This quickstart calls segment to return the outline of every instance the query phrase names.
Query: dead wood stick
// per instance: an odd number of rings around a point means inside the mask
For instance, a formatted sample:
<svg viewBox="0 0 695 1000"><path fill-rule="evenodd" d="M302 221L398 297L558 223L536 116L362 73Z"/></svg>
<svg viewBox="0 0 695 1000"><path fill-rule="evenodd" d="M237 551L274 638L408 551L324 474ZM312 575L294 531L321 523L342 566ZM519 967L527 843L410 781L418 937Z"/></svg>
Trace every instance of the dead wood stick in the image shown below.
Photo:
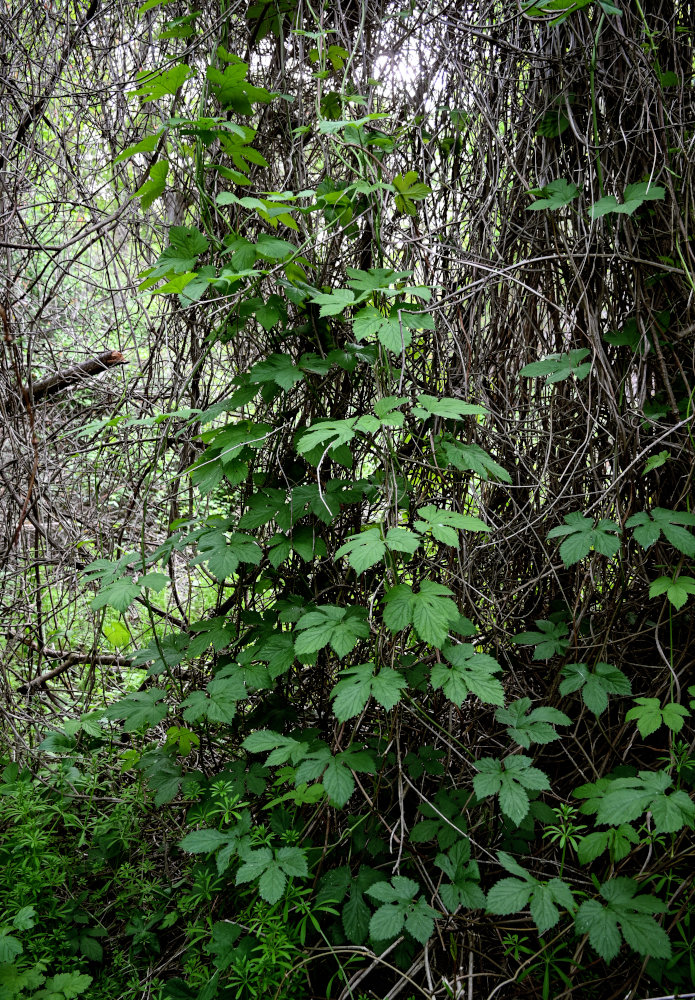
<svg viewBox="0 0 695 1000"><path fill-rule="evenodd" d="M109 350L94 358L73 366L55 374L35 381L32 386L32 396L35 403L47 397L52 396L68 386L100 373L114 366L128 364L121 351Z"/></svg>
<svg viewBox="0 0 695 1000"><path fill-rule="evenodd" d="M129 667L132 659L115 654L97 654L72 651L62 651L47 647L42 647L35 641L22 637L15 637L24 645L50 659L61 661L58 665L27 682L19 686L19 692L26 694L42 686L49 680L61 674L75 664L92 664L98 666L114 666Z"/></svg>

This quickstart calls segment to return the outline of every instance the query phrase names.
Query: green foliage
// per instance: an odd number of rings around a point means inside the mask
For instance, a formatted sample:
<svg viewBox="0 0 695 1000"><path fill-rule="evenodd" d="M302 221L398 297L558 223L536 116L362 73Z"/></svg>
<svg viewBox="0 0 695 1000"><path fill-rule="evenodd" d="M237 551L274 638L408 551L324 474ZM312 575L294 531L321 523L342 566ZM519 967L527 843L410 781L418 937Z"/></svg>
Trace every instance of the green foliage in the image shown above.
<svg viewBox="0 0 695 1000"><path fill-rule="evenodd" d="M685 555L691 557L695 556L695 536L683 526L695 526L695 515L685 512L677 512L660 508L654 508L649 514L645 512L634 515L627 520L626 527L634 529L634 536L641 546L646 549L659 540L662 533L668 542Z"/></svg>
<svg viewBox="0 0 695 1000"><path fill-rule="evenodd" d="M562 671L564 678L559 687L561 695L581 691L582 699L587 708L597 716L601 715L608 706L608 694L628 695L632 693L630 680L621 670L607 663L597 662L591 671L586 663L565 664Z"/></svg>
<svg viewBox="0 0 695 1000"><path fill-rule="evenodd" d="M474 694L484 703L499 705L504 704L504 692L501 681L493 675L502 670L499 663L492 657L487 654L477 653L474 646L467 644L446 645L443 650L447 663L440 662L432 667L430 678L434 690L441 689L448 700L460 707L470 692Z"/></svg>
<svg viewBox="0 0 695 1000"><path fill-rule="evenodd" d="M557 877L545 882L540 881L527 872L506 852L498 852L498 859L503 868L514 877L502 878L490 888L487 897L487 909L490 913L502 915L520 912L529 904L531 916L540 934L556 926L560 919L559 905L570 912L574 910L574 899L570 886Z"/></svg>
<svg viewBox="0 0 695 1000"><path fill-rule="evenodd" d="M451 598L453 594L450 589L431 580L423 580L417 593L408 584L399 584L389 589L384 598L384 623L393 632L399 632L412 624L419 638L440 649L444 646L449 632L460 618L458 609Z"/></svg>
<svg viewBox="0 0 695 1000"><path fill-rule="evenodd" d="M619 532L619 526L611 519L602 519L595 523L578 512L564 516L565 525L553 528L548 534L549 538L565 537L560 546L560 554L565 566L570 566L584 558L592 549L608 557L613 557L619 551L620 541L613 532Z"/></svg>
<svg viewBox="0 0 695 1000"><path fill-rule="evenodd" d="M309 658L329 644L340 660L354 649L360 639L366 638L369 633L365 610L361 608L346 608L324 605L303 614L297 623L296 628L295 651L298 658Z"/></svg>
<svg viewBox="0 0 695 1000"><path fill-rule="evenodd" d="M554 726L561 725L566 726L571 724L571 719L564 713L552 707L544 706L531 710L531 698L522 698L512 703L506 708L499 708L495 714L496 721L507 726L507 735L519 745L526 749L530 748L532 743L545 744L561 738Z"/></svg>
<svg viewBox="0 0 695 1000"><path fill-rule="evenodd" d="M500 810L518 826L529 813L530 803L528 791L541 791L550 789L550 784L546 775L539 769L533 766L532 759L523 755L513 755L502 759L482 758L476 762L477 773L473 780L473 787L479 799L498 795Z"/></svg>
<svg viewBox="0 0 695 1000"><path fill-rule="evenodd" d="M367 893L372 899L381 904L371 917L369 925L370 935L377 941L394 938L404 929L418 942L425 944L434 932L434 920L438 915L436 911L426 903L424 897L419 896L420 888L417 882L402 876L393 876L390 882L377 882L367 889Z"/></svg>
<svg viewBox="0 0 695 1000"><path fill-rule="evenodd" d="M569 647L568 628L566 622L562 620L550 621L540 619L535 622L539 631L530 631L521 633L513 637L514 642L521 645L532 645L536 647L533 656L533 660L547 660L556 655L563 656Z"/></svg>
<svg viewBox="0 0 695 1000"><path fill-rule="evenodd" d="M672 732L679 732L683 727L685 718L690 714L686 708L676 703L667 703L662 707L658 698L641 697L636 699L636 705L625 714L626 721L636 721L641 736L645 738L658 730L662 724L667 726Z"/></svg>
<svg viewBox="0 0 695 1000"><path fill-rule="evenodd" d="M631 215L646 202L658 201L665 199L665 189L648 181L628 185L623 192L623 200L621 204L613 194L601 198L591 206L590 214L593 219L599 218L607 214L620 214Z"/></svg>
<svg viewBox="0 0 695 1000"><path fill-rule="evenodd" d="M682 574L674 574L674 577L661 576L652 582L649 589L649 597L653 598L665 594L672 605L679 611L686 604L690 596L695 594L695 578Z"/></svg>
<svg viewBox="0 0 695 1000"><path fill-rule="evenodd" d="M104 717L108 719L124 719L123 728L125 732L131 733L139 730L152 728L160 723L166 717L168 710L167 705L161 702L167 694L164 690L151 688L146 691L137 692L130 694L105 710Z"/></svg>
<svg viewBox="0 0 695 1000"><path fill-rule="evenodd" d="M335 685L331 693L334 714L341 723L360 714L372 696L386 711L392 709L401 699L403 690L407 685L407 681L398 671L385 667L375 673L373 663L367 663L342 671L340 675L342 679Z"/></svg>
<svg viewBox="0 0 695 1000"><path fill-rule="evenodd" d="M282 847L274 851L270 847L242 850L240 854L242 861L236 876L236 885L258 880L258 890L262 898L270 903L275 903L281 898L285 890L288 878L308 876L308 871L305 853L298 847Z"/></svg>
<svg viewBox="0 0 695 1000"><path fill-rule="evenodd" d="M591 363L585 361L591 352L586 349L578 349L565 354L552 354L540 361L527 364L521 369L520 374L528 378L545 377L547 383L552 384L560 382L573 375L580 381L587 377L591 370Z"/></svg>
<svg viewBox="0 0 695 1000"><path fill-rule="evenodd" d="M679 703L687 670L695 517L690 511L692 394L684 364L693 281L683 213L692 200L687 115L666 88L689 78L683 12L625 14L623 46L605 49L606 20L622 14L609 0L533 0L511 18L491 9L478 27L441 25L423 4L386 5L376 21L362 3L341 19L291 0L166 13L167 0L148 0L138 13L166 68L145 69L153 47L124 58L137 74L133 121L109 139L113 161L88 147L113 116L98 101L58 143L73 49L115 33L118 19L74 30L56 73L5 74L30 81L7 163L35 194L13 206L23 228L6 252L27 319L9 307L5 336L27 433L11 430L6 468L30 481L0 492L11 513L3 591L16 622L6 633L7 760L0 789L0 1000L136 997L145 989L163 1000L243 999L419 989L432 995L464 993L469 910L476 910L475 973L483 997L504 983L531 996L629 991L627 961L608 969L624 943L641 957L639 976L680 989L690 971L691 942L675 947L694 910L685 838L695 825L690 710ZM74 317L88 308L96 344L111 335L102 316L114 301L123 312L111 326L131 363L116 394L107 371L44 404L35 389L44 361L30 339L42 318L54 359L92 343ZM659 91L639 126L625 131L620 101L605 80L635 80L635 65ZM73 532L63 498L47 503L64 470L80 481ZM455 97L463 63L436 65L442 38L453 62L465 51L475 107ZM661 896L679 907L672 943L656 915L668 912ZM547 77L559 51L566 62L570 92ZM668 136L668 204L658 173L665 161L652 136ZM136 231L140 305L129 302ZM648 592L669 602L652 622L643 603ZM83 231L58 227L90 201ZM382 53L401 54L409 70L401 82ZM529 190L525 181L542 162L547 185ZM31 102L33 76L56 84ZM497 918L515 914L513 930L500 940ZM32 299L64 282L66 299ZM675 688L652 665L656 645ZM45 463L56 441L67 442L60 462ZM139 197L142 227L128 215ZM109 288L93 291L105 266ZM638 693L627 713L617 699ZM83 77L100 70L91 53Z"/></svg>
<svg viewBox="0 0 695 1000"><path fill-rule="evenodd" d="M597 823L605 825L618 826L635 821L645 812L651 812L656 832L674 833L686 826L692 826L695 821L695 805L684 790L669 791L673 786L673 782L667 771L641 771L634 777L601 778L597 782L579 786L573 793L575 797L585 800L579 808L584 815L595 814Z"/></svg>
<svg viewBox="0 0 695 1000"><path fill-rule="evenodd" d="M183 85L193 72L188 65L183 63L173 66L167 70L158 71L154 73L146 71L137 74L138 88L129 95L141 97L143 103L157 100L163 97L174 95Z"/></svg>
<svg viewBox="0 0 695 1000"><path fill-rule="evenodd" d="M651 914L665 912L667 906L656 897L638 892L639 886L632 878L618 877L601 884L600 891L601 899L585 900L578 909L575 920L576 930L582 934L588 934L591 945L602 958L609 962L619 954L622 938L629 947L643 957L650 955L657 958L668 958L671 954L671 946L667 934Z"/></svg>
<svg viewBox="0 0 695 1000"><path fill-rule="evenodd" d="M478 909L486 906L486 897L479 885L480 875L478 863L471 860L470 843L467 838L461 838L455 842L448 852L438 854L435 859L435 864L450 881L439 886L439 894L446 908L453 913L460 907L471 909Z"/></svg>
<svg viewBox="0 0 695 1000"><path fill-rule="evenodd" d="M428 185L418 181L418 174L414 171L409 171L404 174L397 174L392 181L397 192L395 199L396 208L400 211L411 216L416 216L417 212L415 202L423 200L433 191Z"/></svg>
<svg viewBox="0 0 695 1000"><path fill-rule="evenodd" d="M558 179L551 182L543 187L530 190L529 193L538 199L526 208L535 211L545 209L555 210L571 203L579 194L579 188L574 184L570 183L563 179Z"/></svg>

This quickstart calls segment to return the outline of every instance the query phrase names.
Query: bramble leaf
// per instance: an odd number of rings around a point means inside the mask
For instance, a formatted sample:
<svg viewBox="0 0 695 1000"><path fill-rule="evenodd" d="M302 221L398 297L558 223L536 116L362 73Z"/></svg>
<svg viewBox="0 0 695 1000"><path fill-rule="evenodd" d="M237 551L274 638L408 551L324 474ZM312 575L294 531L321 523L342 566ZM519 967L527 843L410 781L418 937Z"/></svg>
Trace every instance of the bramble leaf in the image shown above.
<svg viewBox="0 0 695 1000"><path fill-rule="evenodd" d="M660 539L661 534L679 551L689 557L695 557L695 537L685 526L695 526L695 515L685 512L678 512L656 507L650 513L642 512L631 516L626 523L626 527L634 529L634 537L645 550Z"/></svg>
<svg viewBox="0 0 695 1000"><path fill-rule="evenodd" d="M494 675L502 670L499 663L490 655L477 653L474 646L469 644L447 645L443 649L447 663L439 662L432 667L430 678L432 685L435 689L442 689L448 700L460 707L470 691L474 694L485 704L504 705L504 691L501 683Z"/></svg>
<svg viewBox="0 0 695 1000"><path fill-rule="evenodd" d="M534 190L528 193L539 196L526 210L540 210L544 209L555 210L568 204L579 196L579 188L574 184L562 179L557 179L549 183L542 188Z"/></svg>
<svg viewBox="0 0 695 1000"><path fill-rule="evenodd" d="M557 725L571 725L571 719L561 711L548 706L540 707L529 712L532 703L530 698L523 698L511 703L507 708L499 708L495 714L496 721L507 726L507 735L522 747L528 749L532 743L547 744L561 737L554 728Z"/></svg>
<svg viewBox="0 0 695 1000"><path fill-rule="evenodd" d="M640 697L636 699L637 704L625 714L626 721L636 720L641 737L645 738L660 728L663 723L673 732L679 732L683 727L685 718L690 714L687 708L676 703L668 703L662 708L659 698Z"/></svg>
<svg viewBox="0 0 695 1000"><path fill-rule="evenodd" d="M340 659L344 658L357 644L360 639L366 638L369 634L366 609L359 607L344 608L327 605L323 605L302 615L296 626L294 643L296 655L300 658L313 656L317 651L329 645Z"/></svg>
<svg viewBox="0 0 695 1000"><path fill-rule="evenodd" d="M598 717L608 707L608 694L631 695L631 683L624 673L610 664L598 662L591 672L586 663L567 664L562 669L563 680L558 689L563 696L581 690L582 698L587 708Z"/></svg>
<svg viewBox="0 0 695 1000"><path fill-rule="evenodd" d="M614 556L620 548L620 540L612 533L620 531L618 524L608 519L602 519L596 524L578 512L564 516L565 525L554 528L548 533L548 538L566 537L560 547L560 554L564 564L568 567L582 559L593 549L600 553L609 557Z"/></svg>
<svg viewBox="0 0 695 1000"><path fill-rule="evenodd" d="M371 696L383 707L389 710L397 704L401 697L401 692L408 685L405 677L397 671L390 668L383 668L374 675L374 664L370 662L341 672L341 678L332 690L333 709L337 719L341 722L360 714Z"/></svg>
<svg viewBox="0 0 695 1000"><path fill-rule="evenodd" d="M575 918L576 930L581 934L588 933L591 945L605 961L610 962L618 955L621 943L621 934L628 946L643 957L671 958L671 947L667 934L650 914L665 911L665 903L653 896L644 894L638 895L638 885L632 878L618 877L601 884L600 893L606 904L597 899L587 900L581 904Z"/></svg>
<svg viewBox="0 0 695 1000"><path fill-rule="evenodd" d="M499 794L499 801L502 812L518 825L523 821L530 808L530 801L526 790L549 790L550 786L547 776L540 770L534 767L532 759L522 755L511 755L502 760L491 758L483 758L475 763L479 773L473 779L475 793L480 799Z"/></svg>
<svg viewBox="0 0 695 1000"><path fill-rule="evenodd" d="M587 377L591 370L591 363L583 361L591 352L587 349L577 349L564 354L550 354L545 359L525 365L520 371L520 375L528 378L545 377L548 384L557 383L573 375L580 381Z"/></svg>
<svg viewBox="0 0 695 1000"><path fill-rule="evenodd" d="M542 620L535 620L539 631L530 631L521 633L513 637L512 641L521 645L536 645L533 657L534 660L547 660L556 655L564 655L569 646L568 629L567 623L563 621L558 622Z"/></svg>
<svg viewBox="0 0 695 1000"><path fill-rule="evenodd" d="M678 611L685 604L690 596L695 594L695 578L685 575L680 575L672 577L662 576L658 578L650 585L649 594L650 599L665 593L669 601Z"/></svg>

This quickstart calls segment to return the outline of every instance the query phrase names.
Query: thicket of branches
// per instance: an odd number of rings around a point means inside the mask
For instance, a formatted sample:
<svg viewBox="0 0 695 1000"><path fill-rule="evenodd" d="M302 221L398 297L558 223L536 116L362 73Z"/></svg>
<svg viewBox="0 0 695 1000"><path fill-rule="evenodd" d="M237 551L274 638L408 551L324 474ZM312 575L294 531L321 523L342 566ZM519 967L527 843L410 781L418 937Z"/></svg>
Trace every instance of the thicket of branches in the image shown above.
<svg viewBox="0 0 695 1000"><path fill-rule="evenodd" d="M93 752L105 803L132 782L114 771L119 752L150 780L143 812L167 846L162 865L193 881L221 868L194 837L213 826L216 776L249 804L254 850L304 849L312 881L288 883L284 915L297 922L304 906L325 906L281 976L241 988L228 970L253 961L253 944L229 943L229 961L192 958L208 914L268 939L279 904L261 885L259 912L238 869L230 869L196 912L197 930L159 928L160 964L135 948L135 973L168 996L323 995L332 976L334 995L647 997L648 981L676 989L690 982L690 949L675 946L677 925L691 938L692 725L685 723L693 674L693 421L695 253L690 232L694 191L693 12L691 3L417 4L201 3L195 11L173 3L29 5L2 13L0 194L4 349L1 373L2 664L4 752L44 779L66 754L77 768ZM488 896L441 897L441 882L480 884L486 893L511 874L498 853L515 856L563 913L560 923ZM654 901L623 918L615 958L597 946L598 887L622 879ZM516 808L484 790L485 761L513 758L538 768ZM338 673L368 663L398 675L387 697L374 682L354 712L336 707ZM303 641L328 606L355 624L347 643ZM457 687L434 672L464 647L488 679ZM406 587L417 596L424 581L438 585L428 621L391 610ZM44 740L108 703L107 721L71 733L68 745ZM367 895L395 875L420 886L418 899ZM608 780L629 779L622 819L607 821ZM390 934L374 934L377 900L405 914ZM638 788L640 772L665 775L661 805ZM515 727L497 695L500 680L505 703L546 712ZM217 692L227 707L217 715L189 699ZM580 813L576 789L592 783L594 810ZM259 790L252 782L263 751L275 752ZM607 837L603 853L576 847L592 833ZM218 686L254 664L236 695ZM169 725L195 735L187 750L165 733ZM233 802L218 830L229 832L243 807ZM370 930L345 910L359 896ZM263 807L286 795L274 828ZM163 691L132 726L127 712ZM552 896L552 879L564 879L575 897ZM347 799L324 776L344 770ZM263 840L267 821L284 848ZM450 618L444 597L468 623Z"/></svg>

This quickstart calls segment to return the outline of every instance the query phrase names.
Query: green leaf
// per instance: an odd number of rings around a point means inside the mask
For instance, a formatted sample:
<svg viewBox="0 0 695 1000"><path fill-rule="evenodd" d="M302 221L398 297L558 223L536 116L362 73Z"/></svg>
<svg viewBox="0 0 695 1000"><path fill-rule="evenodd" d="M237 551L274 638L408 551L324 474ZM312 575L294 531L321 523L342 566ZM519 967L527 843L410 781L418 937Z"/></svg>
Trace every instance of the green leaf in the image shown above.
<svg viewBox="0 0 695 1000"><path fill-rule="evenodd" d="M363 897L362 893L353 886L348 900L341 911L341 919L347 939L354 944L362 944L366 939L369 932L370 922L370 910Z"/></svg>
<svg viewBox="0 0 695 1000"><path fill-rule="evenodd" d="M430 678L432 685L435 689L442 689L448 700L460 707L470 691L474 694L485 704L504 705L504 691L501 683L494 675L502 670L499 663L490 655L477 653L474 646L468 644L448 645L444 649L444 655L448 663L439 662L432 667Z"/></svg>
<svg viewBox="0 0 695 1000"><path fill-rule="evenodd" d="M610 213L631 215L647 201L663 200L665 196L665 188L646 182L642 182L629 185L624 190L624 199L622 204L618 203L617 199L612 195L605 196L598 200L590 209L590 217L595 219Z"/></svg>
<svg viewBox="0 0 695 1000"><path fill-rule="evenodd" d="M577 852L579 862L583 865L588 865L608 849L611 863L615 863L628 856L633 846L639 843L639 836L629 824L621 824L621 826L604 831L597 831L582 838L579 842Z"/></svg>
<svg viewBox="0 0 695 1000"><path fill-rule="evenodd" d="M266 752L274 749L283 742L284 738L279 734L271 730L256 730L247 737L241 744L243 748L252 753L257 753Z"/></svg>
<svg viewBox="0 0 695 1000"><path fill-rule="evenodd" d="M522 755L511 755L502 760L491 758L481 758L476 764L479 773L473 779L475 794L481 799L498 794L501 811L519 826L529 811L530 803L526 789L537 790L549 790L550 785L546 775L538 769L532 766L532 759Z"/></svg>
<svg viewBox="0 0 695 1000"><path fill-rule="evenodd" d="M425 420L432 416L438 416L445 419L460 420L469 415L480 416L489 413L486 408L449 397L440 398L422 394L417 397L419 405L413 406L412 411L413 415L421 420Z"/></svg>
<svg viewBox="0 0 695 1000"><path fill-rule="evenodd" d="M337 806L341 808L346 805L353 793L355 786L355 781L349 767L334 760L330 762L322 776L322 784L330 800Z"/></svg>
<svg viewBox="0 0 695 1000"><path fill-rule="evenodd" d="M434 933L435 919L439 914L427 904L424 898L420 898L413 906L408 909L405 920L405 929L417 941L424 946Z"/></svg>
<svg viewBox="0 0 695 1000"><path fill-rule="evenodd" d="M237 701L247 697L244 686L239 681L228 678L219 678L212 681L207 685L206 692L197 691L188 696L181 704L184 709L183 716L187 722L194 722L204 717L213 723L219 723L228 724L232 723L236 715Z"/></svg>
<svg viewBox="0 0 695 1000"><path fill-rule="evenodd" d="M175 275L181 275L191 271L195 268L198 256L206 252L209 247L209 240L195 227L172 226L169 232L169 245L158 258L148 275L148 283L152 278Z"/></svg>
<svg viewBox="0 0 695 1000"><path fill-rule="evenodd" d="M560 554L564 564L568 567L582 559L593 549L602 554L612 558L620 549L620 540L613 533L620 530L618 525L612 520L602 519L596 524L590 519L577 512L564 516L565 525L554 528L548 533L548 538L565 537L560 547Z"/></svg>
<svg viewBox="0 0 695 1000"><path fill-rule="evenodd" d="M316 304L320 305L319 315L322 317L333 316L343 313L346 308L353 306L362 300L362 296L356 296L354 291L347 289L335 289L329 293L317 293L312 296L311 301Z"/></svg>
<svg viewBox="0 0 695 1000"><path fill-rule="evenodd" d="M146 776L148 784L154 792L154 798L155 806L159 807L173 800L179 792L182 779L182 770L180 766L174 759L170 750L163 748L157 748L144 754L136 766Z"/></svg>
<svg viewBox="0 0 695 1000"><path fill-rule="evenodd" d="M398 585L389 589L384 598L384 602L387 606L384 612L384 622L391 631L398 631L412 623L419 637L440 649L446 640L449 630L460 617L457 607L451 599L451 591L441 585L425 579L421 584L419 592L415 594L408 585Z"/></svg>
<svg viewBox="0 0 695 1000"><path fill-rule="evenodd" d="M496 721L507 726L507 735L522 747L528 749L532 743L547 744L561 737L554 728L557 725L571 725L571 719L559 710L551 707L543 707L529 711L532 703L530 698L523 698L511 703L507 708L500 708L495 714Z"/></svg>
<svg viewBox="0 0 695 1000"><path fill-rule="evenodd" d="M263 872L259 879L258 887L260 896L269 903L276 903L282 896L287 882L287 878L282 869L277 863L271 862Z"/></svg>
<svg viewBox="0 0 695 1000"><path fill-rule="evenodd" d="M393 179L393 184L396 190L395 203L398 211L415 217L417 211L414 203L423 199L432 193L432 189L426 184L419 182L415 171L409 171L404 174L397 174Z"/></svg>
<svg viewBox="0 0 695 1000"><path fill-rule="evenodd" d="M45 983L45 991L47 995L47 1000L53 1000L57 995L66 1000L72 1000L86 991L93 981L93 977L75 972L63 973L54 976ZM44 990L34 995L38 998Z"/></svg>
<svg viewBox="0 0 695 1000"><path fill-rule="evenodd" d="M246 80L249 66L236 57L228 54L220 45L217 50L218 56L228 64L221 70L214 66L208 66L206 74L212 92L223 107L232 109L238 114L246 116L251 115L253 111L252 103L267 103L274 97L265 88L255 87Z"/></svg>
<svg viewBox="0 0 695 1000"><path fill-rule="evenodd" d="M474 516L461 514L457 512L439 509L431 505L419 509L417 513L420 520L414 521L414 527L419 531L423 532L430 531L435 539L449 546L458 547L459 543L458 531L489 532L490 528L479 518Z"/></svg>
<svg viewBox="0 0 695 1000"><path fill-rule="evenodd" d="M319 606L316 610L305 613L296 624L295 653L299 658L309 657L329 644L339 658L345 657L357 644L359 640L369 635L369 627L366 621L367 613L362 607L342 608L331 606Z"/></svg>
<svg viewBox="0 0 695 1000"><path fill-rule="evenodd" d="M13 927L18 930L29 930L33 928L37 922L34 918L36 917L36 910L32 905L27 905L20 908L14 915L12 919Z"/></svg>
<svg viewBox="0 0 695 1000"><path fill-rule="evenodd" d="M606 903L604 906L599 900L587 900L580 906L575 918L576 929L581 934L588 933L591 945L603 959L609 962L618 955L621 943L618 925L627 945L643 957L671 958L671 946L667 935L650 914L664 911L667 907L656 897L644 894L638 895L638 884L631 878L617 877L602 884L599 891Z"/></svg>
<svg viewBox="0 0 695 1000"><path fill-rule="evenodd" d="M533 888L533 882L523 881L517 878L505 878L500 880L491 887L487 895L487 912L499 915L506 915L519 912L525 908L529 901Z"/></svg>
<svg viewBox="0 0 695 1000"><path fill-rule="evenodd" d="M555 210L568 204L579 195L579 188L574 184L558 178L540 189L536 189L529 193L542 196L530 205L526 210L540 210L544 209Z"/></svg>
<svg viewBox="0 0 695 1000"><path fill-rule="evenodd" d="M133 582L131 577L123 577L102 588L97 596L92 601L90 606L94 611L107 606L112 607L120 613L124 613L141 593L141 587Z"/></svg>
<svg viewBox="0 0 695 1000"><path fill-rule="evenodd" d="M400 354L412 343L412 329L414 324L419 322L419 328L429 328L430 317L426 314L414 314L402 312L397 306L392 307L388 315L385 315L373 306L368 306L356 313L353 322L353 330L356 341L361 341L375 335L381 344L393 353Z"/></svg>
<svg viewBox="0 0 695 1000"><path fill-rule="evenodd" d="M191 560L191 564L207 563L209 571L219 580L223 581L233 575L241 562L257 565L261 561L263 554L261 548L251 536L238 532L227 534L223 528L213 528L203 532L198 539L198 555Z"/></svg>
<svg viewBox="0 0 695 1000"><path fill-rule="evenodd" d="M650 599L665 593L668 599L678 611L684 606L690 596L695 594L695 578L685 575L671 577L663 576L658 578L650 585L649 594Z"/></svg>
<svg viewBox="0 0 695 1000"><path fill-rule="evenodd" d="M401 699L401 693L407 686L407 680L397 671L384 666L371 680L371 693L377 703L387 710L392 709Z"/></svg>
<svg viewBox="0 0 695 1000"><path fill-rule="evenodd" d="M294 846L286 846L278 849L276 853L276 859L287 876L294 877L305 877L309 874L306 853L301 848Z"/></svg>
<svg viewBox="0 0 695 1000"><path fill-rule="evenodd" d="M579 809L583 814L596 813L597 823L616 826L636 820L645 812L651 811L656 832L676 832L686 825L695 825L695 804L683 790L668 792L674 784L666 771L640 771L636 777L601 779L596 783L584 785L574 790L573 795L577 798L586 800Z"/></svg>
<svg viewBox="0 0 695 1000"><path fill-rule="evenodd" d="M287 241L262 232L258 237L256 244L256 251L259 256L271 260L286 260L286 258L295 252L295 247Z"/></svg>
<svg viewBox="0 0 695 1000"><path fill-rule="evenodd" d="M657 468L662 467L666 462L670 460L670 454L668 450L662 450L656 455L649 458L646 463L642 474L646 475ZM627 523L629 526L629 521Z"/></svg>
<svg viewBox="0 0 695 1000"><path fill-rule="evenodd" d="M557 383L573 375L580 381L587 377L591 369L591 363L583 361L591 352L587 349L577 349L564 354L551 354L541 361L528 364L520 370L520 374L528 378L545 377L548 384Z"/></svg>
<svg viewBox="0 0 695 1000"><path fill-rule="evenodd" d="M683 526L695 526L695 515L685 512L679 512L656 507L650 513L644 512L633 515L626 521L626 527L634 529L634 536L641 546L646 549L659 540L662 533L669 542L682 553L691 558L695 556L695 536Z"/></svg>
<svg viewBox="0 0 695 1000"><path fill-rule="evenodd" d="M336 551L335 558L347 557L348 562L358 575L364 572L373 565L382 560L386 553L386 543L382 536L380 526L372 526L357 535L351 537Z"/></svg>
<svg viewBox="0 0 695 1000"><path fill-rule="evenodd" d="M608 694L631 695L631 681L617 668L602 661L595 664L594 672L590 671L586 663L567 664L562 669L563 680L558 688L563 696L581 690L582 698L587 708L598 717L608 707Z"/></svg>
<svg viewBox="0 0 695 1000"><path fill-rule="evenodd" d="M355 425L358 418L351 418L343 420L323 420L315 422L310 428L302 432L298 438L296 444L297 451L302 455L306 455L315 449L327 450L333 452L342 445L348 445L356 435Z"/></svg>
<svg viewBox="0 0 695 1000"><path fill-rule="evenodd" d="M209 854L226 845L229 841L229 836L217 830L205 828L197 831L193 831L185 836L179 843L179 847L188 853L195 854Z"/></svg>
<svg viewBox="0 0 695 1000"><path fill-rule="evenodd" d="M440 649L447 638L449 628L459 619L459 612L455 603L450 599L452 595L449 589L430 580L425 580L421 583L419 592L413 594L412 603L412 620L416 631L420 638Z"/></svg>
<svg viewBox="0 0 695 1000"><path fill-rule="evenodd" d="M157 572L148 572L138 578L138 586L153 590L158 594L171 582L168 574Z"/></svg>
<svg viewBox="0 0 695 1000"><path fill-rule="evenodd" d="M128 147L124 150L113 160L113 164L115 165L130 157L139 153L153 152L157 145L161 137L161 131L155 134L146 136L137 143Z"/></svg>
<svg viewBox="0 0 695 1000"><path fill-rule="evenodd" d="M522 645L536 645L533 660L547 660L556 655L563 656L569 647L568 628L567 624L563 620L558 621L536 620L538 631L530 631L518 634L512 638L513 642Z"/></svg>
<svg viewBox="0 0 695 1000"><path fill-rule="evenodd" d="M580 905L575 918L576 931L581 934L588 934L590 943L594 949L605 961L610 962L616 957L620 949L621 939L616 915L596 900L587 900Z"/></svg>
<svg viewBox="0 0 695 1000"><path fill-rule="evenodd" d="M104 635L113 646L117 648L125 648L131 641L131 636L127 628L120 621L115 621L103 626L102 630Z"/></svg>
<svg viewBox="0 0 695 1000"><path fill-rule="evenodd" d="M460 471L470 470L478 475L484 480L492 478L511 484L512 480L508 472L495 462L487 452L475 443L465 444L455 440L451 435L445 434L440 438L437 448L437 462L444 466L451 466Z"/></svg>
<svg viewBox="0 0 695 1000"><path fill-rule="evenodd" d="M9 963L13 962L15 958L23 952L23 947L20 941L9 933L7 928L0 929L0 963Z"/></svg>
<svg viewBox="0 0 695 1000"><path fill-rule="evenodd" d="M407 685L406 679L394 669L383 668L374 676L374 663L367 663L341 672L341 680L335 685L331 693L334 704L333 709L337 719L341 722L358 715L362 712L371 696L375 697L378 703L388 710L394 707L401 698L401 692Z"/></svg>
<svg viewBox="0 0 695 1000"><path fill-rule="evenodd" d="M162 690L154 688L145 691L131 693L106 709L103 716L108 719L124 719L124 731L128 733L134 732L142 728L150 729L157 725L164 719L168 712L168 706L161 703L167 693Z"/></svg>
<svg viewBox="0 0 695 1000"><path fill-rule="evenodd" d="M640 697L636 699L637 704L625 714L626 721L636 721L641 736L645 738L660 728L663 723L674 732L678 732L683 728L685 718L690 714L687 709L676 703L668 703L662 708L658 698Z"/></svg>
<svg viewBox="0 0 695 1000"><path fill-rule="evenodd" d="M542 935L559 922L560 912L555 904L553 890L549 886L537 885L533 892L530 903L530 912L538 931Z"/></svg>
<svg viewBox="0 0 695 1000"><path fill-rule="evenodd" d="M390 528L386 535L386 545L391 551L405 553L412 555L422 544L420 536L406 528L399 526Z"/></svg>
<svg viewBox="0 0 695 1000"><path fill-rule="evenodd" d="M400 933L405 922L405 910L396 903L382 905L372 916L369 923L369 932L371 937L377 941L395 937Z"/></svg>
<svg viewBox="0 0 695 1000"><path fill-rule="evenodd" d="M287 392L296 384L304 380L305 376L288 355L271 354L267 359L254 365L250 370L249 375L251 382L257 383L274 382Z"/></svg>
<svg viewBox="0 0 695 1000"><path fill-rule="evenodd" d="M138 89L130 92L129 96L140 96L143 103L156 100L162 97L176 94L185 81L193 74L193 70L184 63L180 63L167 70L154 72L148 71L138 73L136 79L140 85Z"/></svg>

